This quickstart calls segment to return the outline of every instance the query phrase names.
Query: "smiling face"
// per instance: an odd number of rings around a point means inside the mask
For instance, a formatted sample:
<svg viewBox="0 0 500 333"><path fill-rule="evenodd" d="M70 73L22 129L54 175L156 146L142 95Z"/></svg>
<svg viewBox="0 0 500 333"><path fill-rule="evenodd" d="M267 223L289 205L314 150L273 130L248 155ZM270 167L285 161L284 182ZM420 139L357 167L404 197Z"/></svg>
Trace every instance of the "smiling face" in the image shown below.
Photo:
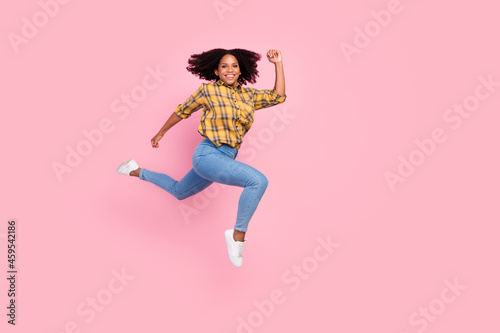
<svg viewBox="0 0 500 333"><path fill-rule="evenodd" d="M238 79L240 74L241 74L239 65L237 59L233 55L227 54L220 59L218 66L218 68L214 70L215 74L218 75L221 80L230 86L234 87Z"/></svg>

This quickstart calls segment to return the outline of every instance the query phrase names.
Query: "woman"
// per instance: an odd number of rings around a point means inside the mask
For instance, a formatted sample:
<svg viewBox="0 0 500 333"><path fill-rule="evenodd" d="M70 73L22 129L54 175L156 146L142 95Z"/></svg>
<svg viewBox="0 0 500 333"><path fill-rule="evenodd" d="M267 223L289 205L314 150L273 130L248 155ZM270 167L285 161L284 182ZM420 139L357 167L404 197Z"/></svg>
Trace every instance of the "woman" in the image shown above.
<svg viewBox="0 0 500 333"><path fill-rule="evenodd" d="M201 85L184 103L179 105L160 130L151 140L152 148L159 148L159 142L167 131L180 121L189 117L194 112L203 107L198 132L205 138L195 149L192 160L193 168L178 182L169 176L142 168L132 159L120 165L116 173L134 176L159 186L180 200L187 198L205 189L214 182L229 185L243 187L238 206L237 219L234 228L224 231L231 263L238 268L242 265L242 255L248 224L258 205L268 185L267 179L261 172L246 164L235 160L243 138L250 128L254 119L254 111L282 103L286 100L284 75L281 52L277 50L268 50L267 55L268 60L275 65L275 87L271 90L260 90L242 86L248 82L254 84L258 76L257 63L262 56L254 52L242 49L215 49L190 56L188 71L209 82Z"/></svg>

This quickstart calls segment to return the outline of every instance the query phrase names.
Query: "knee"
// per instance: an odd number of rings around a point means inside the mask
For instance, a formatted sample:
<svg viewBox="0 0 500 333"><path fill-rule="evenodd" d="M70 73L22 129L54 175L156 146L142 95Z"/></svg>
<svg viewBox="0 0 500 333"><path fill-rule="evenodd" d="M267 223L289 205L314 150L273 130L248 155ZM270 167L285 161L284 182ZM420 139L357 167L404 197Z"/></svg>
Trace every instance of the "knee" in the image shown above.
<svg viewBox="0 0 500 333"><path fill-rule="evenodd" d="M177 194L173 194L173 195L177 200L181 201L187 198L187 196L185 196Z"/></svg>
<svg viewBox="0 0 500 333"><path fill-rule="evenodd" d="M255 186L258 187L263 193L267 188L269 183L267 177L262 174L260 174L257 178L255 182Z"/></svg>
<svg viewBox="0 0 500 333"><path fill-rule="evenodd" d="M185 193L180 193L176 192L171 194L178 200L181 201L186 199L187 198L191 196L191 194Z"/></svg>
<svg viewBox="0 0 500 333"><path fill-rule="evenodd" d="M265 190L268 186L269 182L267 178L268 177L263 176L262 182L262 186L264 189Z"/></svg>
<svg viewBox="0 0 500 333"><path fill-rule="evenodd" d="M168 191L172 196L178 200L183 200L187 198L188 197L187 193L178 191L174 185L174 187L173 189L169 189Z"/></svg>
<svg viewBox="0 0 500 333"><path fill-rule="evenodd" d="M195 186L192 190L178 191L177 189L171 193L178 201L184 200L200 192L206 188L206 185L203 185L206 183L203 183L203 184Z"/></svg>

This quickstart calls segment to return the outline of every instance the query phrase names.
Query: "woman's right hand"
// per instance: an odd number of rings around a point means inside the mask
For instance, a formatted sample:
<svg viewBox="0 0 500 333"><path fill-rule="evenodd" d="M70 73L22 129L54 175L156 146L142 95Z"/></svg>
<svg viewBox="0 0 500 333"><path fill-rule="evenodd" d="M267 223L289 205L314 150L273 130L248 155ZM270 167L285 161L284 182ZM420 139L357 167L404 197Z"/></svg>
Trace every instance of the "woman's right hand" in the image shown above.
<svg viewBox="0 0 500 333"><path fill-rule="evenodd" d="M157 134L151 139L152 147L154 148L158 148L159 146L159 142L163 136L163 134L159 133Z"/></svg>

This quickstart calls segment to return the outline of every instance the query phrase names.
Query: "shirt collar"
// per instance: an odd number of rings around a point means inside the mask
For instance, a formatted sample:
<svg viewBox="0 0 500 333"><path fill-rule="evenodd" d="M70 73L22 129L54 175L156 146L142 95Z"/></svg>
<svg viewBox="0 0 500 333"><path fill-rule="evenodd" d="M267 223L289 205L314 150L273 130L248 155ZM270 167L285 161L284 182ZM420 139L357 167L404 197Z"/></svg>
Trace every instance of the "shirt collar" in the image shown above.
<svg viewBox="0 0 500 333"><path fill-rule="evenodd" d="M220 79L219 78L216 82L217 85L223 85L229 88L233 88L228 85L228 84L224 82ZM241 90L242 87L240 83L236 81L235 88Z"/></svg>

